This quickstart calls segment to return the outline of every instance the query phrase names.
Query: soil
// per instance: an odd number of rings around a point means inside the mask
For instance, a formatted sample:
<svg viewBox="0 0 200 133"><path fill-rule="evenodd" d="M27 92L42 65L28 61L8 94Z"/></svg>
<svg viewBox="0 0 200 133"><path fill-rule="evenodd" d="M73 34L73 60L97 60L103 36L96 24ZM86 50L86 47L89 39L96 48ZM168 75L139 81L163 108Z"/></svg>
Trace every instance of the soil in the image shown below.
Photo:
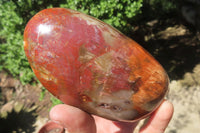
<svg viewBox="0 0 200 133"><path fill-rule="evenodd" d="M170 85L170 91L167 98L174 104L175 110L173 118L168 127L165 133L186 133L190 132L195 133L199 133L200 129L200 81L200 36L198 32L194 32L185 26L172 20L170 21L164 21L153 20L144 25L140 25L136 27L131 37L145 48L161 63L168 73L171 80ZM50 100L51 96L47 91L43 92L40 84L34 86L30 85L22 85L19 80L14 78L2 71L0 75L0 132L25 133L36 133L44 123L48 122L48 114L52 104ZM41 101L40 99L42 93L45 95Z"/></svg>
<svg viewBox="0 0 200 133"><path fill-rule="evenodd" d="M0 100L0 132L9 133L37 133L39 129L42 125L48 121L48 116L49 110L52 105L50 99L51 95L46 91L42 93L45 93L44 96L41 101L40 99L42 92L42 87L39 83L37 86L27 85L22 85L19 80L15 79L4 72L0 72L0 95L1 93Z"/></svg>
<svg viewBox="0 0 200 133"><path fill-rule="evenodd" d="M172 80L170 84L171 91L170 92L168 96L168 98L174 105L174 109L175 109L173 118L167 129L166 133L199 133L200 129L200 64L198 64L194 67L193 72L189 72L185 73L184 78L183 78L179 80Z"/></svg>

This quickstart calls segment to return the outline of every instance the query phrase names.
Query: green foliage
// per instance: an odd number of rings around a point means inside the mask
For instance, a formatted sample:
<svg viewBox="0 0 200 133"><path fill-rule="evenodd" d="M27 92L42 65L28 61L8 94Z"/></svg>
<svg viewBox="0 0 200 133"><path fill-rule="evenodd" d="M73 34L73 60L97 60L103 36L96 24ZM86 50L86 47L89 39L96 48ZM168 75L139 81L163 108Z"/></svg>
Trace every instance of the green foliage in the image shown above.
<svg viewBox="0 0 200 133"><path fill-rule="evenodd" d="M153 6L154 9L158 11L158 10L162 11L159 13L168 13L172 10L176 8L176 6L174 2L175 1L169 0L150 0L150 5Z"/></svg>
<svg viewBox="0 0 200 133"><path fill-rule="evenodd" d="M130 22L133 21L135 16L139 13L140 13L140 9L142 6L142 4L143 0L100 0L96 1L92 0L84 0L86 1L80 0L66 0L66 3L68 4L61 4L60 7L70 8L76 10L80 11L95 17L111 25L124 32L129 32L131 27L129 27Z"/></svg>
<svg viewBox="0 0 200 133"><path fill-rule="evenodd" d="M56 105L64 103L55 97L56 96L51 95L51 98L50 99L52 104L51 108L55 106ZM42 101L44 99L45 95L47 92L47 91L43 86L42 88L42 92L41 90L39 101Z"/></svg>
<svg viewBox="0 0 200 133"><path fill-rule="evenodd" d="M156 19L163 18L167 16L167 18L169 13L170 15L170 13L175 11L177 8L177 2L174 0L143 0L143 6L141 10L142 10L142 14L141 14L143 18L148 19L148 18L153 19L151 18L155 19L156 17Z"/></svg>
<svg viewBox="0 0 200 133"><path fill-rule="evenodd" d="M55 96L51 95L50 101L51 100L52 105L51 108L54 107L55 105L62 104L63 102L58 99ZM39 101L42 101L44 99L46 93L48 93L47 90L43 86L41 90L41 93L40 93ZM0 96L1 96L1 95ZM1 98L1 97L0 98Z"/></svg>
<svg viewBox="0 0 200 133"><path fill-rule="evenodd" d="M39 101L42 101L44 99L45 95L45 93L48 91L43 87L42 87L40 95Z"/></svg>
<svg viewBox="0 0 200 133"><path fill-rule="evenodd" d="M135 16L140 13L140 9L142 5L142 0L97 0L99 1L93 0L0 0L0 70L4 69L15 77L19 77L22 83L29 83L35 78L33 73L25 56L23 48L23 32L26 24L31 17L41 10L46 8L55 7L63 7L77 10L93 16L102 20L112 25L120 30L124 32L129 31L131 27L130 25L131 21L133 21Z"/></svg>
<svg viewBox="0 0 200 133"><path fill-rule="evenodd" d="M7 2L5 3L1 3L0 6L0 37L4 41L1 41L0 48L0 60L1 64L0 69L5 69L10 72L13 76L17 76L20 75L20 78L23 83L31 81L33 75L30 68L25 56L23 48L23 38L22 34L23 26L22 27L23 22L23 18L20 17L15 10L17 8L15 4L13 3Z"/></svg>
<svg viewBox="0 0 200 133"><path fill-rule="evenodd" d="M62 101L61 101L55 97L53 96L51 97L52 107L54 107L55 105L62 104L63 104Z"/></svg>

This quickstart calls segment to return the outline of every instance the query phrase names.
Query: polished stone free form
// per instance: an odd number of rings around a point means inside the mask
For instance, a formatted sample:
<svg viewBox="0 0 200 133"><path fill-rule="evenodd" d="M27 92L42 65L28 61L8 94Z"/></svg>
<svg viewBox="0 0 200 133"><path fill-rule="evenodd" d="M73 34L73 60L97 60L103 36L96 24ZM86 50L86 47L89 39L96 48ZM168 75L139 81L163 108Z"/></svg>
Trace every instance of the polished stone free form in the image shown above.
<svg viewBox="0 0 200 133"><path fill-rule="evenodd" d="M107 24L90 16L84 14L73 10L61 8L52 8L39 11L28 23L24 32L24 49L27 57L32 69L39 80L46 89L66 104L77 107L89 113L97 115L108 119L120 121L135 121L143 118L148 115L157 108L162 101L168 89L168 77L165 71L159 63L145 50L137 43Z"/></svg>

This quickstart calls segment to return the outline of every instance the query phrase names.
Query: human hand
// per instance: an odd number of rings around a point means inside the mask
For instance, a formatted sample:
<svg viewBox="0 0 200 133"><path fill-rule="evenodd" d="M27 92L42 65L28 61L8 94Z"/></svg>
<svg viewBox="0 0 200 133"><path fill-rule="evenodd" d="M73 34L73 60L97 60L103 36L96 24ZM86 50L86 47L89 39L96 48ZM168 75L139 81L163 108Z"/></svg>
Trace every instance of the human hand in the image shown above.
<svg viewBox="0 0 200 133"><path fill-rule="evenodd" d="M54 107L50 112L50 119L54 122L50 123L53 125L50 127L59 127L65 129L65 133L133 133L134 130L137 125L138 122L118 122L109 120L96 116L91 115L77 108L68 105L62 104ZM166 101L164 101L155 112L152 113L146 125L141 128L139 133L164 133L165 130L168 125L168 124L172 117L173 113L173 106L170 102ZM42 129L46 129L47 125L44 125ZM40 132L38 133L43 133L44 130L40 130Z"/></svg>

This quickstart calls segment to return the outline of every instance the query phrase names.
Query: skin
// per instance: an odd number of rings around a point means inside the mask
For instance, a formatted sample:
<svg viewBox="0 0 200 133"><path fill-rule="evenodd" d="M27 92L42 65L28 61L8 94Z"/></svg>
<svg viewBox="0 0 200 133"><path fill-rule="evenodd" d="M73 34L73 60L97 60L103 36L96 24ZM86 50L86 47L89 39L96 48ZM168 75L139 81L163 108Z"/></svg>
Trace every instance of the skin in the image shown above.
<svg viewBox="0 0 200 133"><path fill-rule="evenodd" d="M54 125L58 124L64 127L65 129L65 133L133 133L134 130L137 125L138 122L131 123L111 121L100 117L91 115L77 108L68 105L62 104L55 106L50 112L50 119L56 124ZM165 130L172 117L174 110L173 106L171 102L164 100L157 110L153 112L148 120L148 122L140 129L139 133L164 133Z"/></svg>

